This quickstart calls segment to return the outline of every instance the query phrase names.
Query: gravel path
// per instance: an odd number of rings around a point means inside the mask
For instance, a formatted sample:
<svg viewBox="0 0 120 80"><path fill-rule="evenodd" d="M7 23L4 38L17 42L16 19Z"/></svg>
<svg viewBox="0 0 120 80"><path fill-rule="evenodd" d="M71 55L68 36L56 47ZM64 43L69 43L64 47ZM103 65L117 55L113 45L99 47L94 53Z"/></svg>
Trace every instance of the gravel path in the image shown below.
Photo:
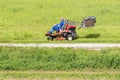
<svg viewBox="0 0 120 80"><path fill-rule="evenodd" d="M97 50L104 48L114 48L115 47L120 48L120 43L118 44L107 44L103 43L105 44L101 43L24 43L26 44L20 43L0 43L0 46L14 47L41 47L39 48L44 47L52 48L57 47L71 48L77 48L90 49L99 49Z"/></svg>

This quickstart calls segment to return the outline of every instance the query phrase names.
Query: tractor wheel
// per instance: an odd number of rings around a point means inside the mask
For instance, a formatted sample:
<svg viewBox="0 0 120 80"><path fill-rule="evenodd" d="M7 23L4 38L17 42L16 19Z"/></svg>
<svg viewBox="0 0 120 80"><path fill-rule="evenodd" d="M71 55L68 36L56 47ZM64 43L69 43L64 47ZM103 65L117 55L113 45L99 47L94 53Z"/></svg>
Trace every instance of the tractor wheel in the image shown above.
<svg viewBox="0 0 120 80"><path fill-rule="evenodd" d="M53 37L52 36L48 36L47 39L48 40L49 40L53 41Z"/></svg>
<svg viewBox="0 0 120 80"><path fill-rule="evenodd" d="M77 34L75 30L72 34L73 35L73 39L76 39L77 38Z"/></svg>
<svg viewBox="0 0 120 80"><path fill-rule="evenodd" d="M74 39L73 38L72 34L68 34L66 37L66 39L70 41Z"/></svg>

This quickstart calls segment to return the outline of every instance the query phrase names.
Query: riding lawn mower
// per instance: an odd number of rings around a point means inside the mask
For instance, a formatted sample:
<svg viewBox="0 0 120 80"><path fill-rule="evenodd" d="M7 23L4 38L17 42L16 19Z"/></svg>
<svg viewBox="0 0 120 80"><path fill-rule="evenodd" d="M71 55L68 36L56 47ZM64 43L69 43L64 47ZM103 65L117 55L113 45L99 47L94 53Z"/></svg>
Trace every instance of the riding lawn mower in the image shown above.
<svg viewBox="0 0 120 80"><path fill-rule="evenodd" d="M78 29L82 28L86 28L93 27L95 25L96 21L96 17L94 16L88 16L90 17L83 18L82 22L78 22L70 20L65 20L66 22L64 26L63 30L60 31L55 33L50 34L49 32L46 33L47 39L50 40L55 40L53 39L60 40L73 40L77 38L76 28L78 27Z"/></svg>

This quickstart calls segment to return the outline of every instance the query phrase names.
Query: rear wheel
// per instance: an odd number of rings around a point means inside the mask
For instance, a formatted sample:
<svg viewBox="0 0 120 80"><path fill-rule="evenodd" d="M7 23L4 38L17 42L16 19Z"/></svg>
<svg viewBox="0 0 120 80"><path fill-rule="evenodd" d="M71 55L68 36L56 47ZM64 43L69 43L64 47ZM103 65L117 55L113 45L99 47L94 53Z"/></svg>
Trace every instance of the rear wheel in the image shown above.
<svg viewBox="0 0 120 80"><path fill-rule="evenodd" d="M66 39L70 41L74 39L73 38L72 34L68 34L66 38Z"/></svg>
<svg viewBox="0 0 120 80"><path fill-rule="evenodd" d="M75 30L72 34L74 39L78 38L77 37L77 34Z"/></svg>

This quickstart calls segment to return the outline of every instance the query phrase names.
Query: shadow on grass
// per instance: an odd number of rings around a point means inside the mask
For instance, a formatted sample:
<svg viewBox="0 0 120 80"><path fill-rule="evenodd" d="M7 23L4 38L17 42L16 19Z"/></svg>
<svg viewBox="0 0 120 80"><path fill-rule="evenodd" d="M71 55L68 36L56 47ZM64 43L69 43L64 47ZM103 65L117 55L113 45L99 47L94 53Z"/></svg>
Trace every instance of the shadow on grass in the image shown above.
<svg viewBox="0 0 120 80"><path fill-rule="evenodd" d="M78 35L78 38L96 38L100 37L100 34L98 33L96 34L89 34L83 37L79 37Z"/></svg>
<svg viewBox="0 0 120 80"><path fill-rule="evenodd" d="M96 38L100 37L100 34L89 34L84 37L86 38Z"/></svg>

